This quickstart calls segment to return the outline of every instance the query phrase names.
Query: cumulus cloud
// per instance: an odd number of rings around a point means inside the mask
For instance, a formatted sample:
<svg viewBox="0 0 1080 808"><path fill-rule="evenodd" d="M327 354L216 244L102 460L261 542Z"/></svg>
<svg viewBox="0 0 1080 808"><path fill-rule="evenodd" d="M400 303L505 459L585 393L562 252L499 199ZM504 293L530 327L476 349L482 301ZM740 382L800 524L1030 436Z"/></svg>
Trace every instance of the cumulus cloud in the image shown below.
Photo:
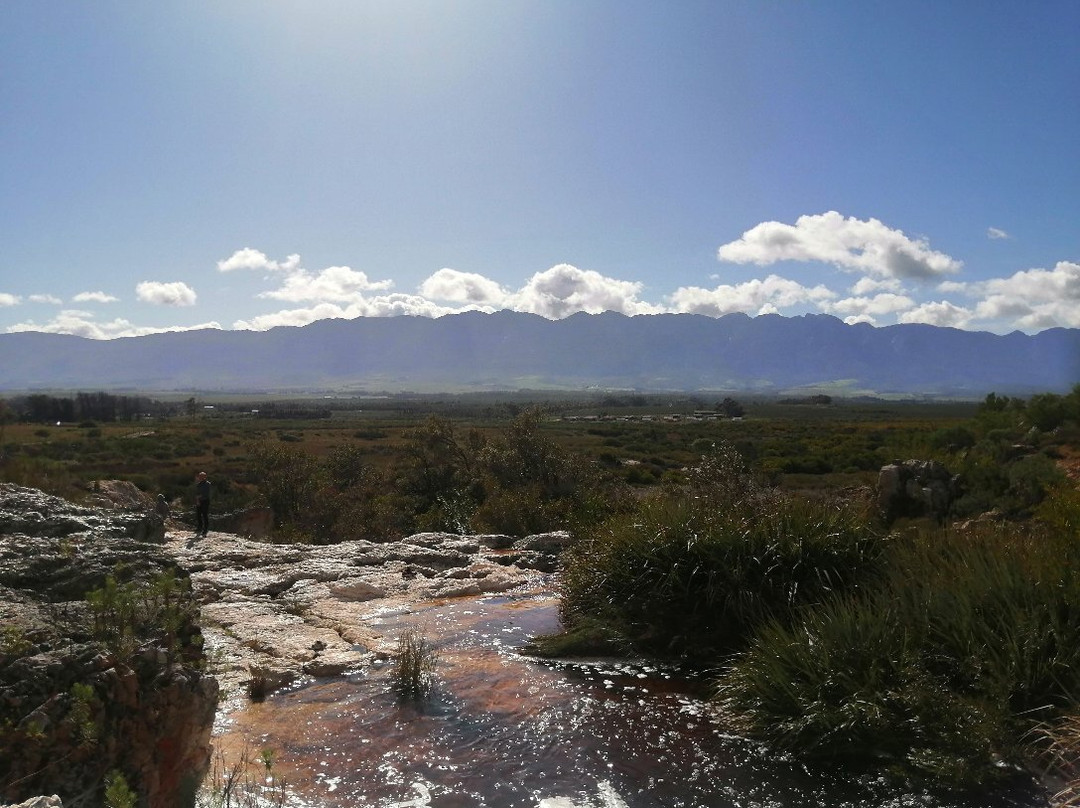
<svg viewBox="0 0 1080 808"><path fill-rule="evenodd" d="M316 272L305 269L298 254L289 255L284 261L273 260L264 253L254 248L244 248L235 252L228 258L217 262L218 270L222 272L241 270L258 270L284 276L278 288L260 293L257 297L296 303L322 303L347 304L361 300L365 292L386 290L393 286L393 281L373 281L362 271L355 270L347 266L332 266Z"/></svg>
<svg viewBox="0 0 1080 808"><path fill-rule="evenodd" d="M1007 277L963 284L943 284L938 287L941 291L962 294L975 301L971 323L977 322L996 330L1009 329L1036 331L1053 327L1080 327L1080 262L1060 261L1051 269L1035 268L1017 272Z"/></svg>
<svg viewBox="0 0 1080 808"><path fill-rule="evenodd" d="M772 221L760 223L746 232L737 240L723 245L717 251L720 260L741 264L769 265L781 261L820 262L830 264L842 270L862 272L879 279L907 279L925 281L958 271L963 263L946 254L930 249L925 239L912 239L899 230L889 228L877 219L861 220L830 211L823 214L800 216L793 225Z"/></svg>
<svg viewBox="0 0 1080 808"><path fill-rule="evenodd" d="M883 315L892 314L906 310L914 305L914 301L905 295L886 292L872 296L861 296L851 297L835 301L826 301L821 304L821 308L827 312L852 316L866 316L872 318Z"/></svg>
<svg viewBox="0 0 1080 808"><path fill-rule="evenodd" d="M857 315L853 315L842 318L846 325L866 324L871 325L876 325L876 320L868 314L861 314Z"/></svg>
<svg viewBox="0 0 1080 808"><path fill-rule="evenodd" d="M0 306L14 306L20 304L20 298L14 294L0 292Z"/></svg>
<svg viewBox="0 0 1080 808"><path fill-rule="evenodd" d="M418 290L421 295L428 298L462 304L471 304L475 306L497 308L503 306L511 297L511 293L495 281L479 274L464 272L444 267L422 282Z"/></svg>
<svg viewBox="0 0 1080 808"><path fill-rule="evenodd" d="M1080 262L1060 261L1051 269L1031 269L1018 272L1007 278L992 279L976 286L977 290L986 294L976 307L978 317L991 320L1011 319L1018 328L1025 330L1036 330L1054 327L1080 327Z"/></svg>
<svg viewBox="0 0 1080 808"><path fill-rule="evenodd" d="M82 303L86 302L105 303L117 302L119 299L116 297L100 291L88 292L77 293L72 299L72 301Z"/></svg>
<svg viewBox="0 0 1080 808"><path fill-rule="evenodd" d="M568 264L559 264L536 274L517 292L507 300L508 307L521 311L535 313L550 319L559 319L577 312L599 313L605 311L613 311L629 315L657 313L664 309L637 299L644 285L639 282L624 281L609 277L592 270L583 270Z"/></svg>
<svg viewBox="0 0 1080 808"><path fill-rule="evenodd" d="M437 317L460 310L439 306L426 298L399 293L367 299L360 299L346 306L325 302L306 308L289 309L234 322L233 329L262 331L279 326L301 326L323 319L351 319L362 316L373 317L382 317L408 315L430 317Z"/></svg>
<svg viewBox="0 0 1080 808"><path fill-rule="evenodd" d="M1010 239L1010 234L1001 229L993 227L989 227L987 231L987 237L992 240Z"/></svg>
<svg viewBox="0 0 1080 808"><path fill-rule="evenodd" d="M900 314L897 319L901 323L920 323L943 327L964 328L972 321L974 314L970 309L956 305L947 301L928 302Z"/></svg>
<svg viewBox="0 0 1080 808"><path fill-rule="evenodd" d="M991 279L984 284L990 293L1013 295L1034 301L1045 302L1056 300L1064 300L1080 304L1080 263L1060 261L1050 270L1037 268L1018 272L1007 278Z"/></svg>
<svg viewBox="0 0 1080 808"><path fill-rule="evenodd" d="M863 296L883 291L894 292L900 292L902 289L902 284L898 278L885 278L881 279L864 276L857 281L851 288L851 293L856 296Z"/></svg>
<svg viewBox="0 0 1080 808"><path fill-rule="evenodd" d="M301 257L297 254L290 254L283 263L271 259L262 252L252 248L244 248L234 252L229 258L217 261L217 269L222 272L228 272L238 270L258 270L274 272L281 271L290 272L299 267Z"/></svg>
<svg viewBox="0 0 1080 808"><path fill-rule="evenodd" d="M29 302L43 304L60 305L64 302L59 298L50 294L33 294L28 297Z"/></svg>
<svg viewBox="0 0 1080 808"><path fill-rule="evenodd" d="M333 266L314 274L299 267L290 271L281 287L275 290L261 293L259 297L295 302L315 301L322 302L346 302L356 299L365 291L388 289L392 285L391 281L370 281L365 272L354 270L346 266Z"/></svg>
<svg viewBox="0 0 1080 808"><path fill-rule="evenodd" d="M136 286L136 296L140 301L159 305L180 306L190 306L195 304L197 296L194 290L182 282L165 282L143 281Z"/></svg>
<svg viewBox="0 0 1080 808"><path fill-rule="evenodd" d="M770 275L764 279L755 279L735 285L719 285L712 290L698 287L681 287L672 294L671 301L675 311L707 315L716 317L735 312L743 312L760 314L775 313L779 308L808 303L820 304L835 297L835 293L823 286L808 287L791 280L775 275Z"/></svg>
<svg viewBox="0 0 1080 808"><path fill-rule="evenodd" d="M963 294L967 294L969 290L969 285L967 282L945 281L937 285L937 290L945 294L958 293Z"/></svg>
<svg viewBox="0 0 1080 808"><path fill-rule="evenodd" d="M9 333L28 331L73 335L102 340L122 337L143 336L154 333L173 332L211 328L220 329L220 324L212 322L189 326L153 327L139 327L122 318L101 322L95 320L92 313L83 310L67 309L59 312L56 317L44 324L39 324L32 321L11 325L5 330Z"/></svg>

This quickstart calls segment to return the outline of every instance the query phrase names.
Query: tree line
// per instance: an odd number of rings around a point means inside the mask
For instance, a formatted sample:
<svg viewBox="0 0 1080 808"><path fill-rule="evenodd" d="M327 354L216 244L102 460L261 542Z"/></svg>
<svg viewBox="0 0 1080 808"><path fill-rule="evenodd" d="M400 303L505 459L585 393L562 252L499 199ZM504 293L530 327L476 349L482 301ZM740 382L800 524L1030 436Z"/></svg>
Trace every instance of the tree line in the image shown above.
<svg viewBox="0 0 1080 808"><path fill-rule="evenodd" d="M143 396L118 395L100 392L80 392L73 396L62 397L45 394L33 394L11 397L6 400L7 408L16 421L42 423L92 421L106 422L131 421L144 417L161 417L178 413L177 405L169 404Z"/></svg>

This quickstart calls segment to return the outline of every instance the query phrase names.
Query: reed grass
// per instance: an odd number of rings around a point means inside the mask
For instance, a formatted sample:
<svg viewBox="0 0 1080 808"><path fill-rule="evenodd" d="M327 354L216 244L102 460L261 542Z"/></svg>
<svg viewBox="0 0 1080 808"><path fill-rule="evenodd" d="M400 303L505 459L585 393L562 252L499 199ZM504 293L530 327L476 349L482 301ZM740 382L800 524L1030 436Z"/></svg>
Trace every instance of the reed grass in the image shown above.
<svg viewBox="0 0 1080 808"><path fill-rule="evenodd" d="M432 687L439 659L437 651L431 643L415 629L406 629L399 639L398 647L391 673L392 688L401 700L405 701L422 699L429 693Z"/></svg>

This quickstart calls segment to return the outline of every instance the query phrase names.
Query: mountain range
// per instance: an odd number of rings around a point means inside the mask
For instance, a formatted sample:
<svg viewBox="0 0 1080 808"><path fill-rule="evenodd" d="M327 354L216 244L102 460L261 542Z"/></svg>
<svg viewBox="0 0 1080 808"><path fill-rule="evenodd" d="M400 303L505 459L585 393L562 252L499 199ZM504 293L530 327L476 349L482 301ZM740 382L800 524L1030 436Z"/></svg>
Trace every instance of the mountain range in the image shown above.
<svg viewBox="0 0 1080 808"><path fill-rule="evenodd" d="M687 314L637 315L579 313L558 321L524 313L504 311L493 313L470 312L432 319L412 316L324 320L300 327L280 327L264 331L199 330L104 340L36 332L0 334L0 391L60 390L401 392L543 389L721 390L783 393L810 389L841 395L983 396L987 393L1067 392L1080 381L1080 329L1053 328L1033 335L1018 332L1002 335L915 324L874 327L867 324L850 325L830 315L795 316L730 314L719 318Z"/></svg>

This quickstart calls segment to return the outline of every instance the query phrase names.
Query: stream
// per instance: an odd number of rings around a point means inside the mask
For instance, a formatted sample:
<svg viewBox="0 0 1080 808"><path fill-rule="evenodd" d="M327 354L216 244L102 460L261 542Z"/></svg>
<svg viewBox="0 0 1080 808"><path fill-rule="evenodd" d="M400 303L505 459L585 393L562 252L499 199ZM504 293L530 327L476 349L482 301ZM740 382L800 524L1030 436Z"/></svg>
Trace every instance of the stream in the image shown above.
<svg viewBox="0 0 1080 808"><path fill-rule="evenodd" d="M392 638L411 626L435 644L440 655L435 685L429 697L420 703L399 703L390 688L390 662L332 680L309 681L275 693L262 702L228 706L219 714L214 746L233 753L241 746L275 750L274 771L288 780L288 805L297 808L416 807L459 808L650 808L654 806L698 808L784 808L830 806L841 808L1018 808L1045 804L1039 795L1025 790L963 797L897 790L883 779L809 770L729 732L723 719L704 697L708 681L659 664L640 661L548 661L521 656L516 650L532 636L559 629L556 598L535 594L459 599L382 612L373 625Z"/></svg>

